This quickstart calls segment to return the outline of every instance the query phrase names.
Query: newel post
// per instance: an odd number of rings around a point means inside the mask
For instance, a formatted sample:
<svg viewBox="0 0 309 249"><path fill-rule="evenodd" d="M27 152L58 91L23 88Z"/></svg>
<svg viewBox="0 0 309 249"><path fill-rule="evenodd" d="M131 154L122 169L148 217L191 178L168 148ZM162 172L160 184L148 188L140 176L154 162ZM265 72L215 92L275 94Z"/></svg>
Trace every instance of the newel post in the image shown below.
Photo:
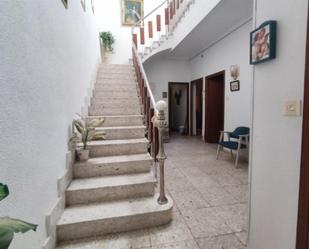
<svg viewBox="0 0 309 249"><path fill-rule="evenodd" d="M160 173L160 195L158 199L158 203L162 205L167 203L169 201L168 200L165 194L165 188L164 169L164 165L165 161L167 158L164 151L163 134L165 128L167 124L165 117L164 111L165 111L167 105L166 105L165 101L162 100L157 102L156 107L158 112L156 115L154 124L158 129L159 145L159 149L157 157L158 163L159 161Z"/></svg>

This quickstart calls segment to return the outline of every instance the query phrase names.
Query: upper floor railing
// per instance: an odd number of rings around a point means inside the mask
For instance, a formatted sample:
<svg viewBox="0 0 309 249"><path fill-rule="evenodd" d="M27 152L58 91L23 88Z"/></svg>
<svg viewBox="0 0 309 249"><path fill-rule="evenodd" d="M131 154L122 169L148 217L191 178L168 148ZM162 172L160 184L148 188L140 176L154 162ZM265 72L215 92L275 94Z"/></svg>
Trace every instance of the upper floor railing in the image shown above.
<svg viewBox="0 0 309 249"><path fill-rule="evenodd" d="M158 6L144 17L139 20L132 28L132 40L135 45L136 49L141 56L145 55L151 52L172 35L178 23L194 0L165 0ZM140 18L137 13L135 14Z"/></svg>

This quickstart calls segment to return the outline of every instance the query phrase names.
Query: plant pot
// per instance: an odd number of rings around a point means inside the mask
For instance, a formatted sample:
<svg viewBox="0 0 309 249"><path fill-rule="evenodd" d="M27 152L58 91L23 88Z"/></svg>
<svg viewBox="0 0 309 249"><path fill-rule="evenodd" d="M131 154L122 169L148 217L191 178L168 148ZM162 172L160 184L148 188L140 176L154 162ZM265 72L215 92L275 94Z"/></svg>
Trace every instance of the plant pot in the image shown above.
<svg viewBox="0 0 309 249"><path fill-rule="evenodd" d="M87 149L83 150L85 149L80 149L76 150L78 160L81 161L85 161L89 159L89 150Z"/></svg>

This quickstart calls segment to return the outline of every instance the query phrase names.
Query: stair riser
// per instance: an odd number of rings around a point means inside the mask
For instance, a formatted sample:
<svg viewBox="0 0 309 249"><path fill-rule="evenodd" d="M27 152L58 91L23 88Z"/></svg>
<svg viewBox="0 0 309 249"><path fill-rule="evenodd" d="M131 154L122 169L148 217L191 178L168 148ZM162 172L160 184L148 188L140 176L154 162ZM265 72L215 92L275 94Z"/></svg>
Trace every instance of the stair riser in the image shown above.
<svg viewBox="0 0 309 249"><path fill-rule="evenodd" d="M94 89L95 92L100 91L124 91L137 93L137 86L135 85L130 85L130 87L123 85L113 85L99 84L101 85L96 85Z"/></svg>
<svg viewBox="0 0 309 249"><path fill-rule="evenodd" d="M127 130L121 129L109 130L105 131L106 133L105 138L106 140L121 139L131 139L144 138L145 136L145 128L138 128L134 129L125 129Z"/></svg>
<svg viewBox="0 0 309 249"><path fill-rule="evenodd" d="M102 220L91 221L79 223L64 225L57 225L57 237L60 242L69 240L86 238L96 236L113 233L132 231L134 230L141 229L168 224L172 218L172 208L167 210L159 212L138 214L130 216L124 216L115 218L111 218Z"/></svg>
<svg viewBox="0 0 309 249"><path fill-rule="evenodd" d="M127 74L100 74L100 72L97 76L97 80L102 80L111 81L115 80L116 81L126 81L133 82L137 80L136 76L132 74L133 75Z"/></svg>
<svg viewBox="0 0 309 249"><path fill-rule="evenodd" d="M137 97L135 98L129 98L125 99L121 98L92 98L91 103L92 104L107 104L112 106L114 105L123 106L140 105L140 102L138 98Z"/></svg>
<svg viewBox="0 0 309 249"><path fill-rule="evenodd" d="M134 144L122 144L94 146L90 147L90 156L93 157L110 156L123 155L142 154L147 152L147 144L145 143L138 143Z"/></svg>
<svg viewBox="0 0 309 249"><path fill-rule="evenodd" d="M90 116L107 115L137 115L141 114L141 108L135 107L137 108L100 108L90 107L89 110L89 114Z"/></svg>
<svg viewBox="0 0 309 249"><path fill-rule="evenodd" d="M141 106L140 104L135 102L136 103L130 103L132 104L126 103L106 103L108 102L101 103L103 102L99 103L95 102L96 103L92 103L91 106L92 109L100 109L98 110L105 109L111 109L117 111L119 111L116 109L122 109L130 111L132 109L134 110L132 111L139 110L140 110Z"/></svg>
<svg viewBox="0 0 309 249"><path fill-rule="evenodd" d="M135 98L139 95L137 95L137 91L133 92L134 91L128 92L130 91L113 91L115 92L107 91L94 91L93 93L93 97L104 98L112 97L113 98L120 98L126 99L131 98Z"/></svg>
<svg viewBox="0 0 309 249"><path fill-rule="evenodd" d="M85 165L79 164L74 165L73 170L74 179L75 178L84 178L104 176L129 174L144 173L149 172L151 168L151 160L145 161L147 160L143 161L136 161L116 163L110 163L95 165L89 165L85 161Z"/></svg>
<svg viewBox="0 0 309 249"><path fill-rule="evenodd" d="M82 190L66 191L66 198L67 206L82 204L94 203L99 202L112 201L130 198L149 197L154 195L155 183L153 182L146 182L148 183L137 184L118 186L99 188L96 189Z"/></svg>
<svg viewBox="0 0 309 249"><path fill-rule="evenodd" d="M101 125L105 127L124 126L128 126L141 125L143 124L143 120L142 116L139 116L135 117L136 116L131 117L127 116L129 117L104 117L104 123ZM92 119L90 116L88 119Z"/></svg>

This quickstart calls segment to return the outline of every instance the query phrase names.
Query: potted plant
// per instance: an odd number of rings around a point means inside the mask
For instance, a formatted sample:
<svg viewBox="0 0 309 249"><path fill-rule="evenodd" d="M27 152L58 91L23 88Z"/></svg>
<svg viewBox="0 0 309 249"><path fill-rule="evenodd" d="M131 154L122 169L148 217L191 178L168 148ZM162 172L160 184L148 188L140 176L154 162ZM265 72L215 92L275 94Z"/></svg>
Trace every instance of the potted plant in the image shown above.
<svg viewBox="0 0 309 249"><path fill-rule="evenodd" d="M112 32L100 32L100 38L103 46L104 52L104 56L107 57L108 53L113 52L113 45L115 41L114 36L110 33Z"/></svg>
<svg viewBox="0 0 309 249"><path fill-rule="evenodd" d="M37 227L37 225L28 223L24 221L7 217L0 217L0 248L3 249L8 249L14 237L15 232L16 233L23 233L27 232L31 230L36 231ZM9 190L7 185L0 183L0 201L7 197L9 194Z"/></svg>
<svg viewBox="0 0 309 249"><path fill-rule="evenodd" d="M87 146L89 141L96 140L104 140L105 138L105 132L95 130L97 129L95 128L99 126L104 122L103 118L88 120L85 118L80 118L82 119L77 119L73 120L73 126L75 131L74 131L72 136L70 140L71 143L81 142L83 146L76 149L77 157L80 161L84 161L88 159L89 159L89 150Z"/></svg>

